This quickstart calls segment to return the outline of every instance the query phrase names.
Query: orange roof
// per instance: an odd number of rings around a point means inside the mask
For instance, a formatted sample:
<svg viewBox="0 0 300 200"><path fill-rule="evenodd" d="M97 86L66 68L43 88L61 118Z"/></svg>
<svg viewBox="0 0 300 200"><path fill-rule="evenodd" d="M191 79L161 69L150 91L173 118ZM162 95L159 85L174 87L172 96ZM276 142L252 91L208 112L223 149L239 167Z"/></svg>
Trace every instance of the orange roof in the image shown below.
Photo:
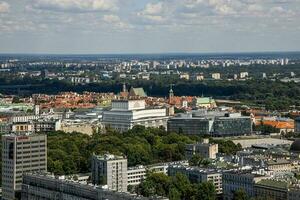
<svg viewBox="0 0 300 200"><path fill-rule="evenodd" d="M294 121L277 121L266 120L262 121L262 122L264 125L268 125L279 129L294 129ZM261 121L256 121L256 125L260 125L261 124Z"/></svg>

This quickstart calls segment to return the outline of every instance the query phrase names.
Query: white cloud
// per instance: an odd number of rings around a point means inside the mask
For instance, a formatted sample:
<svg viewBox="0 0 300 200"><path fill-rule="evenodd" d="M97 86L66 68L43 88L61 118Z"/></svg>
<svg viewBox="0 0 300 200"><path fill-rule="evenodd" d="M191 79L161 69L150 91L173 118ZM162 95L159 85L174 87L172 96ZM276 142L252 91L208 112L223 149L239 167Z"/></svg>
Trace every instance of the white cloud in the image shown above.
<svg viewBox="0 0 300 200"><path fill-rule="evenodd" d="M10 5L6 2L0 2L0 13L8 13L10 10Z"/></svg>
<svg viewBox="0 0 300 200"><path fill-rule="evenodd" d="M85 12L106 11L113 11L118 10L117 0L33 0L31 7L35 9L51 10L56 11L61 11L80 12Z"/></svg>

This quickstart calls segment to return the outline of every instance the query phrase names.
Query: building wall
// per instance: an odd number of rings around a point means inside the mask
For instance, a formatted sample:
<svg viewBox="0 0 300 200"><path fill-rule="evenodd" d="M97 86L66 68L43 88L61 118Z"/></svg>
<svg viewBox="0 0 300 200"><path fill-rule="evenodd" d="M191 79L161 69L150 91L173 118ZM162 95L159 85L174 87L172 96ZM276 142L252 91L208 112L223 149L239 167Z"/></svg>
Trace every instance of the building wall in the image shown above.
<svg viewBox="0 0 300 200"><path fill-rule="evenodd" d="M118 157L111 157L114 155L110 155L107 158L105 154L103 157L93 155L92 160L92 182L93 184L102 185L107 185L110 190L113 190L121 192L126 192L127 190L127 186L128 182L127 177L128 176L127 171L127 159L122 158Z"/></svg>
<svg viewBox="0 0 300 200"><path fill-rule="evenodd" d="M260 198L263 199L263 198L266 199L285 200L287 200L287 189L284 189L267 186L256 184L254 187L255 196Z"/></svg>
<svg viewBox="0 0 300 200"><path fill-rule="evenodd" d="M167 126L167 130L170 132L181 132L186 134L199 135L206 135L210 134L210 120L208 119L195 119L189 118L191 119L177 118L170 118L172 119L168 120Z"/></svg>
<svg viewBox="0 0 300 200"><path fill-rule="evenodd" d="M36 172L43 172L47 170L47 139L46 135L28 135L30 136L22 135L18 136L12 135L3 135L2 138L2 189L3 199L6 200L14 199L15 192L21 190L21 186L22 178L23 173Z"/></svg>
<svg viewBox="0 0 300 200"><path fill-rule="evenodd" d="M192 158L193 155L199 155L204 158L206 158L215 159L218 152L218 144L217 144L199 143L197 144L190 144L186 145L185 154L187 158L188 159Z"/></svg>
<svg viewBox="0 0 300 200"><path fill-rule="evenodd" d="M44 199L53 200L59 199L62 200L88 200L86 199L93 200L131 200L135 199L138 200L144 200L149 199L144 197L139 197L126 193L122 193L106 190L96 187L88 185L85 185L68 181L56 179L55 178L39 175L25 175L22 186L22 200L46 200Z"/></svg>
<svg viewBox="0 0 300 200"><path fill-rule="evenodd" d="M209 181L211 181L215 186L217 193L220 194L222 193L222 173L215 170L201 169L197 167L178 166L172 165L174 166L169 166L168 171L168 175L170 176L174 176L178 173L180 173L186 175L191 182L194 183L201 183Z"/></svg>

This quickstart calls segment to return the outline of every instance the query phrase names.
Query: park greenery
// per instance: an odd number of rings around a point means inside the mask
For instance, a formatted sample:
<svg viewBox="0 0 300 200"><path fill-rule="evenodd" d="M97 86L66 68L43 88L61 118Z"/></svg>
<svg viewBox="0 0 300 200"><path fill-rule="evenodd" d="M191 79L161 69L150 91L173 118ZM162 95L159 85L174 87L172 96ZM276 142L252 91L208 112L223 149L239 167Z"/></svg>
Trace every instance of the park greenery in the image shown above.
<svg viewBox="0 0 300 200"><path fill-rule="evenodd" d="M200 142L203 138L196 136L189 136L182 134L170 133L161 128L146 128L142 126L137 126L132 129L124 133L120 133L114 130L108 130L104 133L95 133L91 136L79 133L75 133L53 132L48 134L48 170L56 174L65 174L84 173L90 171L90 159L93 154L100 154L109 153L119 155L123 155L127 157L129 166L142 165L146 165L163 162L176 161L185 159L184 154L186 144ZM240 145L235 145L232 141L220 139L211 141L219 144L219 152L227 154L234 154L241 149Z"/></svg>
<svg viewBox="0 0 300 200"><path fill-rule="evenodd" d="M217 195L214 184L211 182L195 183L191 183L185 175L178 173L175 176L171 177L161 173L149 173L146 178L136 189L137 193L147 197L156 195L161 196L167 197L171 200L178 200L182 199L189 200L194 200L198 199L205 200L216 200Z"/></svg>

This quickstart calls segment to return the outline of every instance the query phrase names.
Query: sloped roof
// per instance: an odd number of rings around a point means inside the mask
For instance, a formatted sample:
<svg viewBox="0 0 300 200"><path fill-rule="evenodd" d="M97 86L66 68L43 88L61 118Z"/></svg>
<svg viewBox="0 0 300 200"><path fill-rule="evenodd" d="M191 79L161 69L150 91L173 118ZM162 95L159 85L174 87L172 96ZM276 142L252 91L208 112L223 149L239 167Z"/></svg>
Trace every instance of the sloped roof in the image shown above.
<svg viewBox="0 0 300 200"><path fill-rule="evenodd" d="M147 96L143 88L133 88L133 86L130 90L130 95L143 97L147 97Z"/></svg>

